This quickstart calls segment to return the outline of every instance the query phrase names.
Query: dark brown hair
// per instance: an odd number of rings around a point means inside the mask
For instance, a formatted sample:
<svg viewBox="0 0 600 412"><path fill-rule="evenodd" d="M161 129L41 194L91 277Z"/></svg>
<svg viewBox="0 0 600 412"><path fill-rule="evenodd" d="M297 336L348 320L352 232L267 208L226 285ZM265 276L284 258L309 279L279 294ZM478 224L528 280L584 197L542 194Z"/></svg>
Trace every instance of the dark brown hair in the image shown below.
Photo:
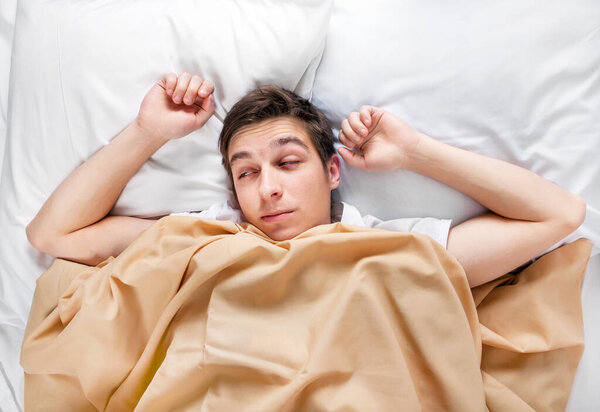
<svg viewBox="0 0 600 412"><path fill-rule="evenodd" d="M257 87L248 93L234 105L226 117L219 139L219 146L222 157L222 162L231 180L232 174L228 156L228 148L232 139L239 130L247 126L259 123L266 120L282 117L290 117L300 120L318 153L324 168L327 162L335 152L334 145L334 139L330 124L323 113L307 100L288 90L272 85Z"/></svg>

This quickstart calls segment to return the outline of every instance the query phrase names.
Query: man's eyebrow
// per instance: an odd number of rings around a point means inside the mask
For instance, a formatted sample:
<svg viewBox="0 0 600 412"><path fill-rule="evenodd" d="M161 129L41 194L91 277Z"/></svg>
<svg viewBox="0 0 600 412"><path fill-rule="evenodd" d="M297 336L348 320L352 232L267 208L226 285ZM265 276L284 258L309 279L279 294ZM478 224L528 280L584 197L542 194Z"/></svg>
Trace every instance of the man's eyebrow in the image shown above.
<svg viewBox="0 0 600 412"><path fill-rule="evenodd" d="M239 151L241 152L237 152L230 158L229 162L230 166L237 160L251 157L250 153L246 151Z"/></svg>
<svg viewBox="0 0 600 412"><path fill-rule="evenodd" d="M287 135L289 136L284 136L278 139L271 142L270 146L273 147L280 147L290 143L296 144L308 151L309 149L308 145L299 138L295 136L291 135Z"/></svg>

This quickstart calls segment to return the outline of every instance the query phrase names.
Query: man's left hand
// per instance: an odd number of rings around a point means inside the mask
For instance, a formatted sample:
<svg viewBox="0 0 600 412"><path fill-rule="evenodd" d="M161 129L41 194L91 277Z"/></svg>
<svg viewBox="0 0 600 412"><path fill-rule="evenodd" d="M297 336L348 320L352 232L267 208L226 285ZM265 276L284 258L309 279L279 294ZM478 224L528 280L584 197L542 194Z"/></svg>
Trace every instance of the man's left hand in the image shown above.
<svg viewBox="0 0 600 412"><path fill-rule="evenodd" d="M347 147L339 149L339 154L347 164L368 171L384 172L409 168L410 158L422 137L414 129L403 120L384 110L373 106L363 105L358 112L352 112L343 120L339 136L340 142Z"/></svg>

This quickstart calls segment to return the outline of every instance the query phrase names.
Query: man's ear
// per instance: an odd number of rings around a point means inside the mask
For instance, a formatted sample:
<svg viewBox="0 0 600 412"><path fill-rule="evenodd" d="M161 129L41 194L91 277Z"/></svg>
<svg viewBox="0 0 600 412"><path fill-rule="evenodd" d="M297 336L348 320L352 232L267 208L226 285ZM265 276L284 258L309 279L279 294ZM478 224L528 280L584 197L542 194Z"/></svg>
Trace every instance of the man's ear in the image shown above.
<svg viewBox="0 0 600 412"><path fill-rule="evenodd" d="M333 190L339 186L341 178L341 166L339 157L335 154L333 154L327 163L328 170L329 174L330 189Z"/></svg>

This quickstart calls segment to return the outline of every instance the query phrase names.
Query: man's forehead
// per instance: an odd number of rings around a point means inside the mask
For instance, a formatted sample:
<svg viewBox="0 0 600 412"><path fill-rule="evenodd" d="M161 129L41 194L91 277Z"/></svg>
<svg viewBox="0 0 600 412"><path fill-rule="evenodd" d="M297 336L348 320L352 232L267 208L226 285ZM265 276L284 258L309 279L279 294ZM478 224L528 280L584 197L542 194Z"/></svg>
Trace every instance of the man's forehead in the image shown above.
<svg viewBox="0 0 600 412"><path fill-rule="evenodd" d="M304 129L304 122L296 117L287 115L283 116L274 117L254 122L245 125L239 128L234 135L246 134L251 133L258 131L273 130L284 128Z"/></svg>

